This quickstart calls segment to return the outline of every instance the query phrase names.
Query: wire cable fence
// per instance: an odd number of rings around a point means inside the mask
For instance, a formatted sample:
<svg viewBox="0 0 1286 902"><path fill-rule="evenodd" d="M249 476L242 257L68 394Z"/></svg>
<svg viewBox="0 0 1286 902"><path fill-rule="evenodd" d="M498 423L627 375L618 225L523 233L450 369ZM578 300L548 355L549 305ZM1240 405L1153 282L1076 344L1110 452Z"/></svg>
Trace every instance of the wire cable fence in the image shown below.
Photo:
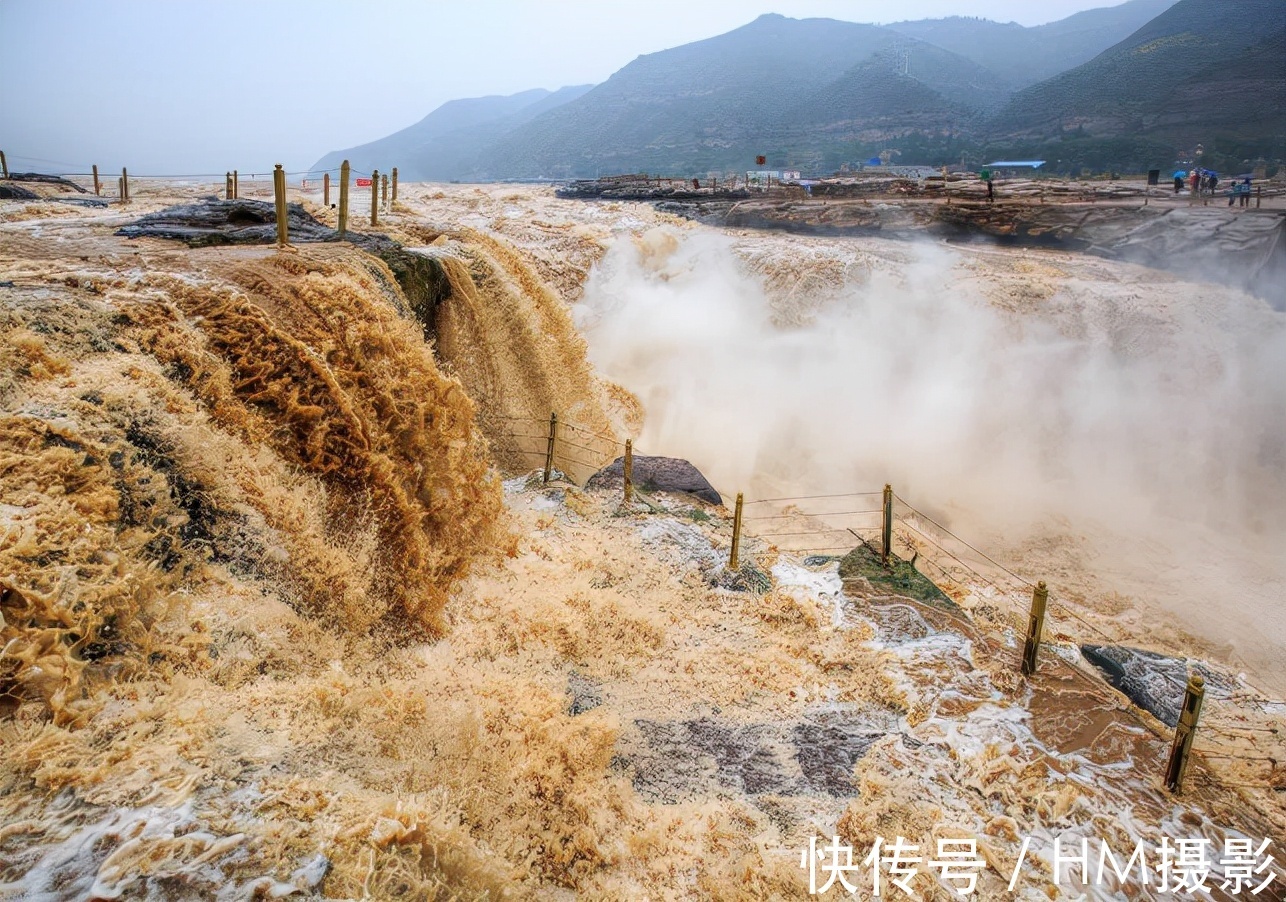
<svg viewBox="0 0 1286 902"><path fill-rule="evenodd" d="M1012 647L1014 634L1021 634L1028 621L1027 603L1039 586L1032 576L1017 571L890 490L883 504L878 491L761 498L745 501L720 494L727 504L738 509L733 526L734 548L741 530L763 552L793 555L814 566L840 560L861 546L877 554L887 530L891 556L910 566L955 601L973 600L969 612L963 614L978 630L998 632L1000 647ZM503 468L530 471L546 466L579 484L625 456L625 442L610 431L559 418L500 414L479 417ZM1192 749L1209 762L1242 768L1237 774L1250 781L1220 783L1259 788L1281 788L1284 734L1281 728L1247 720L1248 707L1268 717L1286 715L1286 704L1256 691L1228 691L1212 682L1208 686L1199 742ZM1093 622L1069 601L1051 594L1047 609L1061 638L1081 647L1084 639L1106 646L1127 646L1137 641L1126 635L1114 635ZM1130 703L1116 706L1142 728L1165 740L1156 720L1145 718ZM1150 671L1183 699L1188 684L1160 667ZM634 454L647 456L635 446Z"/></svg>

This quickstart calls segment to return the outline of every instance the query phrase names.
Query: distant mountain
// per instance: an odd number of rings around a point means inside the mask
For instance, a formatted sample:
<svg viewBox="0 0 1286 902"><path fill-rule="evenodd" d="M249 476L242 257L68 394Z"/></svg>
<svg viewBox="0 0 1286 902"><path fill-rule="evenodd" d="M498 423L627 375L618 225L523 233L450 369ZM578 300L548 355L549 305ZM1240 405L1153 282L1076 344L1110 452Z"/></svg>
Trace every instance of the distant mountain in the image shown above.
<svg viewBox="0 0 1286 902"><path fill-rule="evenodd" d="M368 144L329 153L313 165L314 170L336 169L346 158L354 169L367 172L377 168L386 171L395 165L399 167L399 176L407 181L450 180L469 164L479 148L491 144L513 129L561 105L576 99L591 89L592 85L565 87L553 92L543 89L535 89L508 96L490 96L449 101L412 126Z"/></svg>
<svg viewBox="0 0 1286 902"><path fill-rule="evenodd" d="M1173 5L1176 0L1129 0L1120 5L1084 11L1058 21L1035 27L1024 27L1014 23L1003 24L980 18L956 17L895 23L887 27L893 30L960 55L989 69L1013 88L1025 87L1087 62Z"/></svg>
<svg viewBox="0 0 1286 902"><path fill-rule="evenodd" d="M991 132L1028 137L1054 137L1072 130L1097 136L1153 136L1181 142L1208 142L1231 131L1249 135L1280 134L1285 105L1286 57L1281 54L1281 32L1286 29L1285 0L1181 0L1092 61L1016 93L991 120Z"/></svg>
<svg viewBox="0 0 1286 902"><path fill-rule="evenodd" d="M469 178L545 176L565 177L624 171L699 172L742 167L758 153L768 153L774 166L809 166L826 157L825 135L812 128L827 109L850 124L850 131L905 133L910 119L925 120L911 96L932 100L933 109L949 111L952 119L963 119L976 106L1005 97L1005 84L985 69L954 54L881 27L820 19L797 20L766 14L744 27L713 38L638 58L585 95L512 131L481 156ZM872 77L888 69L896 78Z"/></svg>
<svg viewBox="0 0 1286 902"><path fill-rule="evenodd" d="M960 159L1044 158L1055 171L1136 170L1169 165L1184 147L1204 142L1211 159L1242 160L1286 154L1283 45L1286 0L1131 0L1034 28L961 17L877 26L822 19L794 20L773 13L719 36L636 58L600 85L451 101L408 128L370 144L328 154L316 166L330 169L346 156L358 170L397 165L404 179L481 181L508 178L567 178L626 172L690 175L743 170L764 154L769 167L824 173L889 149L900 162L933 164Z"/></svg>

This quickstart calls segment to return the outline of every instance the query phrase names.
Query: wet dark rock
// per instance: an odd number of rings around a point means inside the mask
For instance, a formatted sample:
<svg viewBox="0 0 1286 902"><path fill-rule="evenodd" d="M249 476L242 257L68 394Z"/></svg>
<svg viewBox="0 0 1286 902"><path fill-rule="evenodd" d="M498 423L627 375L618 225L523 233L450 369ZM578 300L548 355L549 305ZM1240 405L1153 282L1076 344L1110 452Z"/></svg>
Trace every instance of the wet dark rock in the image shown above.
<svg viewBox="0 0 1286 902"><path fill-rule="evenodd" d="M59 176L29 172L27 173L11 173L8 181L16 181L35 182L55 185L68 190L87 195L87 190L74 182Z"/></svg>
<svg viewBox="0 0 1286 902"><path fill-rule="evenodd" d="M864 543L859 545L841 559L838 573L843 580L863 578L876 590L883 589L890 593L915 599L954 612L959 611L959 607L932 582L915 568L915 560L907 561L891 554L888 567L881 562L879 554Z"/></svg>
<svg viewBox="0 0 1286 902"><path fill-rule="evenodd" d="M622 750L616 766L632 767L634 787L647 798L670 804L721 791L732 790L748 795L853 797L857 792L852 780L853 766L880 737L897 728L878 713L820 712L792 722L739 723L712 716L682 721L635 721L642 742Z"/></svg>
<svg viewBox="0 0 1286 902"><path fill-rule="evenodd" d="M751 592L757 594L764 594L772 588L772 580L768 574L752 563L747 562L741 564L735 571L724 566L711 570L707 576L707 582L710 586L738 592Z"/></svg>
<svg viewBox="0 0 1286 902"><path fill-rule="evenodd" d="M598 685L581 674L574 671L568 675L568 693L571 698L568 708L568 712L572 717L597 708L603 704Z"/></svg>
<svg viewBox="0 0 1286 902"><path fill-rule="evenodd" d="M14 185L6 184L0 181L0 201L39 201L40 195L35 192Z"/></svg>
<svg viewBox="0 0 1286 902"><path fill-rule="evenodd" d="M1142 649L1120 646L1106 646L1086 644L1081 646L1082 656L1103 673L1108 682L1136 704L1170 727L1177 725L1188 678L1189 666L1206 680L1206 695L1226 694L1236 687L1231 680L1204 665Z"/></svg>
<svg viewBox="0 0 1286 902"><path fill-rule="evenodd" d="M94 197L67 197L57 199L59 203L68 204L75 206L94 208L107 208L110 204L109 199Z"/></svg>
<svg viewBox="0 0 1286 902"><path fill-rule="evenodd" d="M39 200L41 196L25 188L2 181L0 181L0 200Z"/></svg>
<svg viewBox="0 0 1286 902"><path fill-rule="evenodd" d="M193 247L239 244L270 244L276 241L275 205L269 202L246 199L233 199L178 205L145 215L118 230L116 234L129 238L150 237L182 241ZM309 215L300 204L287 204L287 222L291 243L301 243L338 240L338 233Z"/></svg>
<svg viewBox="0 0 1286 902"><path fill-rule="evenodd" d="M721 505L722 498L700 471L687 460L667 457L634 455L633 460L632 479L635 487L645 492L667 492L688 494L714 505ZM623 458L619 458L596 473L586 482L586 489L620 489L623 485Z"/></svg>
<svg viewBox="0 0 1286 902"><path fill-rule="evenodd" d="M801 722L794 727L793 737L797 752L797 759L807 784L812 790L839 797L856 795L852 777L854 765L886 731L838 714L823 714L812 720Z"/></svg>

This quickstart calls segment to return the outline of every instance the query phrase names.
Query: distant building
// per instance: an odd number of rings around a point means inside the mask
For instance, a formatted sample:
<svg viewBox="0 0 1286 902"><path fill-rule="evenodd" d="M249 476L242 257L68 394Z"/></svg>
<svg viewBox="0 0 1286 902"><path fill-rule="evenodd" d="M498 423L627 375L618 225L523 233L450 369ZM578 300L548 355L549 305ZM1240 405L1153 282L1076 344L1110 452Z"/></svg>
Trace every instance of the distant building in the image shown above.
<svg viewBox="0 0 1286 902"><path fill-rule="evenodd" d="M999 161L986 164L983 168L991 171L993 177L1011 177L1022 174L1028 175L1033 174L1043 166L1046 161L1039 160L1031 161Z"/></svg>
<svg viewBox="0 0 1286 902"><path fill-rule="evenodd" d="M776 184L781 182L783 178L783 173L779 170L751 170L745 172L746 180L746 184L748 188L761 188L766 189L772 184Z"/></svg>

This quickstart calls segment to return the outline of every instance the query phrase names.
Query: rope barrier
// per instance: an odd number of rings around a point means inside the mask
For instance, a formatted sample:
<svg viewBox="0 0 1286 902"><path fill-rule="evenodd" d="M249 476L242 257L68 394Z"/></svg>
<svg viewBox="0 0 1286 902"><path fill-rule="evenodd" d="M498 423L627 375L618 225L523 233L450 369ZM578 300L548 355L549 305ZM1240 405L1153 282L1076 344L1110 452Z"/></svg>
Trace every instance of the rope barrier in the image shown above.
<svg viewBox="0 0 1286 902"><path fill-rule="evenodd" d="M825 512L803 514L799 513L774 515L765 515L750 517L742 517L745 522L782 519L791 519L801 517L809 517L818 518L836 516L844 516L870 514L877 514L883 512L879 509L868 510Z"/></svg>
<svg viewBox="0 0 1286 902"><path fill-rule="evenodd" d="M968 565L912 524L899 518L899 522L919 535L931 545L941 551L986 585L1001 591L1005 591L1000 586L988 579ZM963 586L957 578L951 577L954 581ZM939 565L939 569L946 570Z"/></svg>
<svg viewBox="0 0 1286 902"><path fill-rule="evenodd" d="M923 518L943 532L965 545L976 553L1029 588L1035 588L1034 584L1026 580L964 540L959 537L932 518L917 509L895 493L894 497L919 517Z"/></svg>
<svg viewBox="0 0 1286 902"><path fill-rule="evenodd" d="M850 526L763 534L752 537L784 553L802 556L821 555L853 549L853 543L821 545L779 545L781 539L826 538L846 531L862 544L869 541ZM601 464L586 460L572 452L573 448L591 454L609 454L618 450L616 438L567 421L559 421L560 430L610 444L611 450L591 446L560 435L554 458L560 465L597 469ZM897 515L897 522L986 587L1005 593L1012 592L977 570L907 516ZM895 494L910 515L942 532L1026 588L1035 588L1032 583ZM865 516L882 513L880 507L835 511L800 511L745 517L748 522L812 518ZM1120 641L1097 627L1064 601L1050 597L1050 610L1056 616L1072 620L1109 645ZM755 499L745 504L792 504L808 501L879 497L881 492L850 492L818 495ZM930 555L917 555L913 560L937 572L942 580L968 592L974 587ZM1279 734L1276 728L1237 726L1224 727L1207 723L1208 733L1254 743L1255 737L1239 736L1235 731ZM1130 705L1119 705L1115 708L1146 732L1165 742L1169 739ZM1202 748L1195 750L1208 759L1277 763L1276 759L1266 756L1214 754ZM501 445L492 447L495 452L545 458L547 451L542 448L521 448ZM497 414L479 419L517 423L546 423L543 418ZM1286 703L1257 696L1230 696L1227 701L1243 701L1262 708ZM508 438L542 443L548 439L548 432L512 434ZM1163 671L1156 671L1167 683L1184 692L1187 686ZM1266 784L1223 784L1271 788ZM635 456L646 456L643 450L635 447Z"/></svg>
<svg viewBox="0 0 1286 902"><path fill-rule="evenodd" d="M588 435L604 439L619 444L616 438L609 433L592 430L571 422L565 422L561 424L572 430Z"/></svg>
<svg viewBox="0 0 1286 902"><path fill-rule="evenodd" d="M874 497L882 494L879 492L859 492L857 493L848 493L825 495L803 496L791 498L769 498L743 502L747 504L777 503L834 498L867 497Z"/></svg>
<svg viewBox="0 0 1286 902"><path fill-rule="evenodd" d="M600 449L598 449L583 445L565 438L560 438L557 440L563 443L592 453L600 453Z"/></svg>

